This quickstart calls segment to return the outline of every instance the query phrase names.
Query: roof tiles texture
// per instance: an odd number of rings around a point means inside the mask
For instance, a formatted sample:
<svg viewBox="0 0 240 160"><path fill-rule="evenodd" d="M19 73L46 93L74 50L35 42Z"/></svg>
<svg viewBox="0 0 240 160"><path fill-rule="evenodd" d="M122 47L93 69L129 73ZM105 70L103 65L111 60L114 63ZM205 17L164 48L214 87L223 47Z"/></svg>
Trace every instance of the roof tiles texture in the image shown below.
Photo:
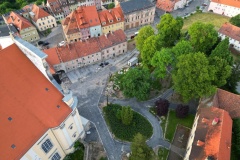
<svg viewBox="0 0 240 160"><path fill-rule="evenodd" d="M99 15L99 17L103 27L111 25L125 21L124 20L124 16L120 7L117 7L109 10L105 10L98 13ZM112 23L110 23L110 20L112 20ZM105 22L105 25L103 25L103 22ZM121 20L118 20L119 19Z"/></svg>
<svg viewBox="0 0 240 160"><path fill-rule="evenodd" d="M124 14L132 13L133 12L138 11L149 8L156 6L148 0L129 0L131 1L121 2L120 5L122 9Z"/></svg>
<svg viewBox="0 0 240 160"><path fill-rule="evenodd" d="M1 159L20 159L32 146L48 129L59 126L64 119L73 111L62 101L63 96L54 86L50 81L46 79L43 75L15 44L14 44L0 51L0 71L1 75L0 84L1 89L0 92L0 114L1 112L0 123L1 128L0 137L1 144L0 147L0 155ZM16 148L10 148L14 144ZM60 104L60 108L56 107Z"/></svg>
<svg viewBox="0 0 240 160"><path fill-rule="evenodd" d="M47 1L49 4L51 9L54 14L58 14L63 12L60 4L58 0L47 0Z"/></svg>
<svg viewBox="0 0 240 160"><path fill-rule="evenodd" d="M180 1L178 0L157 0L157 2L156 6L161 9L165 11L172 12L174 8L176 2Z"/></svg>
<svg viewBox="0 0 240 160"><path fill-rule="evenodd" d="M240 1L236 0L211 0L211 2L213 2L226 5L231 6L238 8L240 8Z"/></svg>
<svg viewBox="0 0 240 160"><path fill-rule="evenodd" d="M39 7L35 4L34 4L32 8L32 13L33 11L34 15L33 19L35 22L39 19L50 16L50 14L45 11L41 8Z"/></svg>
<svg viewBox="0 0 240 160"><path fill-rule="evenodd" d="M18 27L19 31L20 31L26 28L33 27L33 25L26 19L20 15L14 12L11 12L7 20L7 23L10 24L12 23L15 27L16 26L17 29Z"/></svg>
<svg viewBox="0 0 240 160"><path fill-rule="evenodd" d="M209 156L213 156L215 159L222 160L230 159L231 146L232 126L232 120L228 113L225 110L214 107L208 107L206 108L200 108L196 114L200 116L199 117L196 130L195 132L195 136L192 144L192 148L189 159L193 159L204 160ZM219 120L219 121L216 125L212 125L212 121L216 118L220 119ZM201 146L198 142L199 141L203 142Z"/></svg>
<svg viewBox="0 0 240 160"><path fill-rule="evenodd" d="M238 41L240 41L240 28L231 24L226 22L227 23L224 23L221 27L218 32L229 37Z"/></svg>
<svg viewBox="0 0 240 160"><path fill-rule="evenodd" d="M44 52L48 55L47 59L46 59L49 64L54 65L58 64L61 62L67 62L72 60L90 55L99 52L103 49L108 48L112 46L126 41L126 36L123 30L118 30L111 33L109 33L105 35L103 35L99 37L94 37L86 40L82 42L77 42L69 44L65 46L44 50Z"/></svg>

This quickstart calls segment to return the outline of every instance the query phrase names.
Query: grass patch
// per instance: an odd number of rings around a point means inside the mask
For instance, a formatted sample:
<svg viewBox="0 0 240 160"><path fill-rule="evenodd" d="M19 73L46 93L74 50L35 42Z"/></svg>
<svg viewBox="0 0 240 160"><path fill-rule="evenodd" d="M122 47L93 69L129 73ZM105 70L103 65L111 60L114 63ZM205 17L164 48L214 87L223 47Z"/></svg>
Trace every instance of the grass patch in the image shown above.
<svg viewBox="0 0 240 160"><path fill-rule="evenodd" d="M174 110L169 110L168 117L168 121L166 131L165 138L167 139L171 142L172 142L177 124L180 124L189 128L192 128L193 123L194 119L195 116L190 114L185 118L181 119L176 117L176 114Z"/></svg>
<svg viewBox="0 0 240 160"><path fill-rule="evenodd" d="M165 137L165 133L166 123L166 118L161 118L161 122L160 125L162 129L163 137Z"/></svg>
<svg viewBox="0 0 240 160"><path fill-rule="evenodd" d="M149 138L150 138L153 133L153 129L149 121L144 117L138 113L134 111L133 112L133 119L131 124L129 125L124 125L116 116L118 110L121 109L122 106L115 104L109 104L109 105L103 108L104 116L105 119L107 123L110 128L111 132L115 135L115 137L121 140L128 141L132 141L134 136L138 133L140 133L148 139Z"/></svg>
<svg viewBox="0 0 240 160"><path fill-rule="evenodd" d="M182 30L182 31L184 34L193 23L198 21L204 23L209 23L214 25L216 30L217 30L221 27L223 23L228 22L229 22L230 17L229 19L229 17L227 17L220 15L212 13L196 13L190 16L185 19L184 20L184 24Z"/></svg>
<svg viewBox="0 0 240 160"><path fill-rule="evenodd" d="M168 157L169 150L165 149L167 148L160 147L158 150L158 159L161 160L167 160L167 155Z"/></svg>
<svg viewBox="0 0 240 160"><path fill-rule="evenodd" d="M82 143L78 143L78 147L77 148L74 152L67 155L64 159L65 160L83 160L84 158L84 149L85 149L83 144Z"/></svg>

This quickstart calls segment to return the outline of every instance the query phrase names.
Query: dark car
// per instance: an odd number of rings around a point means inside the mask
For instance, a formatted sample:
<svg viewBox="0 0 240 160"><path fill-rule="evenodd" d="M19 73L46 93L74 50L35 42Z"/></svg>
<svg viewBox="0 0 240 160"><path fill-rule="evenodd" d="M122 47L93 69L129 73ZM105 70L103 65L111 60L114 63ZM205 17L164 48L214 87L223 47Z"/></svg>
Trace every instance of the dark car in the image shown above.
<svg viewBox="0 0 240 160"><path fill-rule="evenodd" d="M49 45L49 42L45 42L44 41L43 46L45 46Z"/></svg>
<svg viewBox="0 0 240 160"><path fill-rule="evenodd" d="M108 62L104 62L104 65L108 65L110 63Z"/></svg>
<svg viewBox="0 0 240 160"><path fill-rule="evenodd" d="M203 3L202 6L207 6L207 4L205 3Z"/></svg>
<svg viewBox="0 0 240 160"><path fill-rule="evenodd" d="M39 41L38 44L39 45L45 44L44 43L43 41Z"/></svg>
<svg viewBox="0 0 240 160"><path fill-rule="evenodd" d="M104 63L100 63L100 65L98 66L104 67Z"/></svg>

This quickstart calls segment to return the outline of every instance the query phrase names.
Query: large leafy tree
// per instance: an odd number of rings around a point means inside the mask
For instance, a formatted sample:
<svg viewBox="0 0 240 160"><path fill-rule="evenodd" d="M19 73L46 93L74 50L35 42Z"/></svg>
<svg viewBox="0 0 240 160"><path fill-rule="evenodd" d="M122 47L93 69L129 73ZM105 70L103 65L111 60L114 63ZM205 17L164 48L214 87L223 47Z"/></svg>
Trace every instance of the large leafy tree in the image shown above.
<svg viewBox="0 0 240 160"><path fill-rule="evenodd" d="M132 121L133 117L133 113L132 109L128 106L129 107L122 107L121 112L121 117L122 123L126 125L130 125Z"/></svg>
<svg viewBox="0 0 240 160"><path fill-rule="evenodd" d="M172 75L173 79L175 91L181 94L183 98L183 100L187 102L188 101L193 98L198 98L203 96L207 96L213 94L216 88L216 86L212 85L212 81L214 80L215 72L214 68L210 65L208 60L204 53L199 52L197 53L193 53L181 55L178 59L178 62L176 66L176 72Z"/></svg>
<svg viewBox="0 0 240 160"><path fill-rule="evenodd" d="M157 79L158 78L164 78L166 76L167 70L167 66L171 64L172 60L172 58L171 49L165 48L164 47L161 51L157 51L154 55L151 62L152 66L155 67L154 73Z"/></svg>
<svg viewBox="0 0 240 160"><path fill-rule="evenodd" d="M230 19L230 23L236 26L240 27L240 14L239 14L235 16Z"/></svg>
<svg viewBox="0 0 240 160"><path fill-rule="evenodd" d="M231 158L231 159L236 160L238 160L240 156L240 119L235 119L233 120L232 135L232 148L231 153L232 151Z"/></svg>
<svg viewBox="0 0 240 160"><path fill-rule="evenodd" d="M151 61L158 48L157 47L157 46L159 42L158 41L158 37L155 35L151 35L153 36L148 37L145 41L143 45L143 46L142 50L140 54L142 61L143 66L146 68L150 68L151 66Z"/></svg>
<svg viewBox="0 0 240 160"><path fill-rule="evenodd" d="M201 51L199 52L203 52L206 54L207 51L212 48L213 45L217 42L218 36L217 32L212 24L206 24L199 22L194 22L190 27L188 31L190 37L190 41L196 52Z"/></svg>
<svg viewBox="0 0 240 160"><path fill-rule="evenodd" d="M192 53L194 50L190 42L188 41L183 40L179 42L172 48L172 52L174 56L174 58L176 58L183 54L185 54Z"/></svg>
<svg viewBox="0 0 240 160"><path fill-rule="evenodd" d="M212 84L218 86L216 87L220 87L226 84L227 83L226 79L230 77L231 73L231 67L226 60L216 56L212 56L214 57L210 57L209 60L210 65L212 65L213 66L215 70L215 74L214 79L212 83Z"/></svg>
<svg viewBox="0 0 240 160"><path fill-rule="evenodd" d="M145 69L136 68L132 68L127 72L125 73L120 82L121 84L121 89L123 92L124 96L128 97L129 98L135 97L139 100L146 100L148 97L150 92L151 84L151 80L150 73L149 71Z"/></svg>
<svg viewBox="0 0 240 160"><path fill-rule="evenodd" d="M180 32L183 25L182 19L180 18L176 19L170 14L164 14L161 18L161 20L159 24L157 25L158 33L160 37L162 42L164 43L163 47L169 47L173 46L176 41L177 40L178 40L180 36Z"/></svg>
<svg viewBox="0 0 240 160"><path fill-rule="evenodd" d="M210 56L212 56L210 57L216 56L223 59L227 61L227 62L231 67L233 64L233 56L232 56L230 51L229 48L229 39L227 38L225 39L218 44L216 48L212 51Z"/></svg>
<svg viewBox="0 0 240 160"><path fill-rule="evenodd" d="M132 142L130 147L131 149L131 153L130 160L150 160L154 157L154 153L152 149L146 144L146 138L142 135L139 133L135 135L134 138L133 142Z"/></svg>
<svg viewBox="0 0 240 160"><path fill-rule="evenodd" d="M148 25L149 26L145 26L140 29L138 34L135 38L136 43L136 47L141 53L143 46L143 45L146 39L149 37L154 35L154 28L153 30L152 26Z"/></svg>
<svg viewBox="0 0 240 160"><path fill-rule="evenodd" d="M229 91L235 93L239 93L236 90L236 88L238 84L240 77L240 61L236 61L232 67L231 74L231 75L227 80L227 82L222 88Z"/></svg>

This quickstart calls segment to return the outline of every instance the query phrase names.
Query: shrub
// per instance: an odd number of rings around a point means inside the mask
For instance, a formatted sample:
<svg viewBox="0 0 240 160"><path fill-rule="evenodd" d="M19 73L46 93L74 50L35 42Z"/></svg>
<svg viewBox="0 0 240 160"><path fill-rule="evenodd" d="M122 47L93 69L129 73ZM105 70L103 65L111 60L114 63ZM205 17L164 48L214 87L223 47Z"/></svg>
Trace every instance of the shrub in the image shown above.
<svg viewBox="0 0 240 160"><path fill-rule="evenodd" d="M189 108L189 107L190 106L186 105L179 104L178 106L177 104L176 113L176 117L180 118L184 118L188 116Z"/></svg>
<svg viewBox="0 0 240 160"><path fill-rule="evenodd" d="M129 107L122 107L121 114L121 119L123 124L126 125L130 125L132 121L133 117L133 113L132 109L128 106Z"/></svg>
<svg viewBox="0 0 240 160"><path fill-rule="evenodd" d="M160 99L155 102L156 109L157 111L157 115L160 116L166 116L168 112L169 105L169 101L165 99L160 98Z"/></svg>

